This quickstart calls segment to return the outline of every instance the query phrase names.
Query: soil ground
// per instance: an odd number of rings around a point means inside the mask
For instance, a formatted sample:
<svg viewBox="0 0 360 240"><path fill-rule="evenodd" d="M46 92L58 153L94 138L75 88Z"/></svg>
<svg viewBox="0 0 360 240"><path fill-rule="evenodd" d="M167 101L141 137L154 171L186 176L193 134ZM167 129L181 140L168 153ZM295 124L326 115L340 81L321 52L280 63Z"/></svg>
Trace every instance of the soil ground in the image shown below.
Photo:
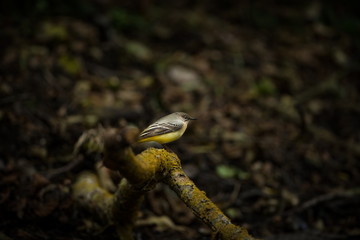
<svg viewBox="0 0 360 240"><path fill-rule="evenodd" d="M36 0L23 3L14 1L2 4L0 18L0 137L0 239L116 239L114 228L105 225L77 206L71 196L71 185L80 171L93 169L102 156L85 155L85 160L74 167L64 168L76 160L72 154L74 145L81 134L91 128L120 127L130 123L142 129L154 120L171 112L184 111L199 119L190 124L183 137L168 146L179 156L188 175L236 224L244 225L255 237L273 239L360 239L360 175L359 171L360 143L360 50L360 5L354 1L213 1L180 1L172 2L143 0L133 1L53 1ZM210 239L210 230L195 218L190 210L163 184L146 195L136 233L136 239Z"/></svg>

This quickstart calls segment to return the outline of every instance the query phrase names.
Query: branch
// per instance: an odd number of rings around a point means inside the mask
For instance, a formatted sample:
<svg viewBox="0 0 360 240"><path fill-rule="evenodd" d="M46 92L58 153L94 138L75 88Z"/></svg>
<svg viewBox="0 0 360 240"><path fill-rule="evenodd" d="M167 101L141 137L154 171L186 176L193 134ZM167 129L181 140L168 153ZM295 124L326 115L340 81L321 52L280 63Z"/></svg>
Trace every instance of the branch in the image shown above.
<svg viewBox="0 0 360 240"><path fill-rule="evenodd" d="M192 210L195 215L199 218L216 233L219 235L220 239L254 239L248 233L246 229L235 225L231 223L230 219L209 199L204 192L197 188L193 181L188 178L182 169L180 165L180 161L175 154L172 156L178 164L174 164L174 165L168 168L168 173L164 179L164 182L169 185L172 190L177 193L180 199Z"/></svg>
<svg viewBox="0 0 360 240"><path fill-rule="evenodd" d="M94 212L103 219L108 221L116 226L120 238L126 240L133 239L132 233L140 206L142 202L144 193L154 188L157 183L161 181L169 185L194 213L199 218L221 239L228 240L232 239L241 240L253 240L246 229L232 224L229 218L225 216L217 206L207 198L204 192L198 189L195 185L186 175L181 167L180 160L176 154L162 149L150 148L137 155L134 154L130 146L135 140L138 134L137 128L128 127L121 130L111 129L107 130L103 133L104 165L112 170L119 171L124 177L115 194L113 195L101 188L96 176L86 173L80 176L78 180L74 185L74 196L85 206L94 208Z"/></svg>

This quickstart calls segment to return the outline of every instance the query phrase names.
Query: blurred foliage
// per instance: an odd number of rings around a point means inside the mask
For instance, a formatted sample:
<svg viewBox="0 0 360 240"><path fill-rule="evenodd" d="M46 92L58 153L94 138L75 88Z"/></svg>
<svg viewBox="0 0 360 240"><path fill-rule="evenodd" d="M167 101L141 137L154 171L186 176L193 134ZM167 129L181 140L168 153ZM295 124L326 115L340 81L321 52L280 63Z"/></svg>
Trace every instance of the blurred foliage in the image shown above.
<svg viewBox="0 0 360 240"><path fill-rule="evenodd" d="M149 23L142 15L128 12L126 9L121 8L118 8L114 9L109 12L112 23L114 27L120 31L123 30L130 30L134 32L138 31L143 32L148 32L151 26Z"/></svg>
<svg viewBox="0 0 360 240"><path fill-rule="evenodd" d="M63 69L63 70L69 74L74 75L79 73L81 69L81 64L78 59L77 60L74 56L64 55L60 57L59 58L59 64Z"/></svg>
<svg viewBox="0 0 360 240"><path fill-rule="evenodd" d="M242 170L233 166L221 165L220 165L216 167L216 174L222 178L238 178L242 180L247 179L251 176L250 175L249 173Z"/></svg>
<svg viewBox="0 0 360 240"><path fill-rule="evenodd" d="M286 232L318 231L343 238L356 236L359 230L358 194L346 194L360 184L359 166L360 146L359 70L360 64L360 4L355 1L222 1L195 2L191 1L109 1L95 0L55 1L35 0L31 1L2 1L0 9L1 42L0 70L0 134L5 141L0 145L0 213L6 221L0 223L0 231L18 238L31 235L36 240L42 233L52 239L58 239L51 228L44 227L44 222L69 230L63 232L86 240L97 225L86 213L74 211L71 201L59 204L68 185L81 169L91 169L100 156L86 155L86 162L51 179L44 179L43 174L60 169L70 161L73 145L83 131L95 127L115 127L133 124L142 128L159 117L174 111L186 111L199 119L188 128L184 136L171 147L181 158L192 179L237 222L247 224L250 230L263 237ZM191 213L164 188L160 187L149 194L142 218L166 215L180 225L192 230L192 239L205 237L207 233L194 219ZM182 236L172 232L155 233L146 227L138 229L143 239L186 239L186 230ZM112 234L104 230L103 235L94 237L106 239Z"/></svg>

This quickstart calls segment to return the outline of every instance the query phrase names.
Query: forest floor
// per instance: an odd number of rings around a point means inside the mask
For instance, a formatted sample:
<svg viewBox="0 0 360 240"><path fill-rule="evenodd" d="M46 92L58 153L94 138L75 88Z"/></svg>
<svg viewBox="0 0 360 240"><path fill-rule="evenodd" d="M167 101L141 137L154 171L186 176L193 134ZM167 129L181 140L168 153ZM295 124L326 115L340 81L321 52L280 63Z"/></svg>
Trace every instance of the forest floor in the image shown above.
<svg viewBox="0 0 360 240"><path fill-rule="evenodd" d="M116 239L114 229L101 223L76 205L71 195L71 185L81 171L93 169L102 156L85 155L85 160L74 167L65 168L74 162L73 147L83 132L92 128L117 127L132 124L142 129L154 120L171 112L183 111L199 119L190 124L183 137L169 146L179 157L187 174L235 223L244 226L256 237L271 239L360 239L360 126L360 30L359 5L334 1L303 1L296 3L284 2L280 5L264 1L257 3L231 1L202 3L179 1L175 3L157 3L150 1L126 1L121 5L108 1L74 1L70 3L55 1L54 6L42 0L19 6L10 1L1 11L0 61L0 239ZM166 186L160 185L146 195L136 231L136 239L210 239L210 232Z"/></svg>

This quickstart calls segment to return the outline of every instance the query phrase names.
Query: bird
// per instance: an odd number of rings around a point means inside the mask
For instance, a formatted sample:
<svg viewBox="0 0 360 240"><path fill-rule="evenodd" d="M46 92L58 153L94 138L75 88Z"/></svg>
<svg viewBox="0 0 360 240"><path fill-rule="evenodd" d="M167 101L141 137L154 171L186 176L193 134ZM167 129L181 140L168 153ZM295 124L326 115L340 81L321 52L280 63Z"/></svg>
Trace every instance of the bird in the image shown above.
<svg viewBox="0 0 360 240"><path fill-rule="evenodd" d="M186 129L188 124L192 120L197 120L186 113L182 112L174 112L159 119L151 124L140 133L138 139L138 143L147 142L153 141L162 144L164 144L172 142L178 139L182 136Z"/></svg>

